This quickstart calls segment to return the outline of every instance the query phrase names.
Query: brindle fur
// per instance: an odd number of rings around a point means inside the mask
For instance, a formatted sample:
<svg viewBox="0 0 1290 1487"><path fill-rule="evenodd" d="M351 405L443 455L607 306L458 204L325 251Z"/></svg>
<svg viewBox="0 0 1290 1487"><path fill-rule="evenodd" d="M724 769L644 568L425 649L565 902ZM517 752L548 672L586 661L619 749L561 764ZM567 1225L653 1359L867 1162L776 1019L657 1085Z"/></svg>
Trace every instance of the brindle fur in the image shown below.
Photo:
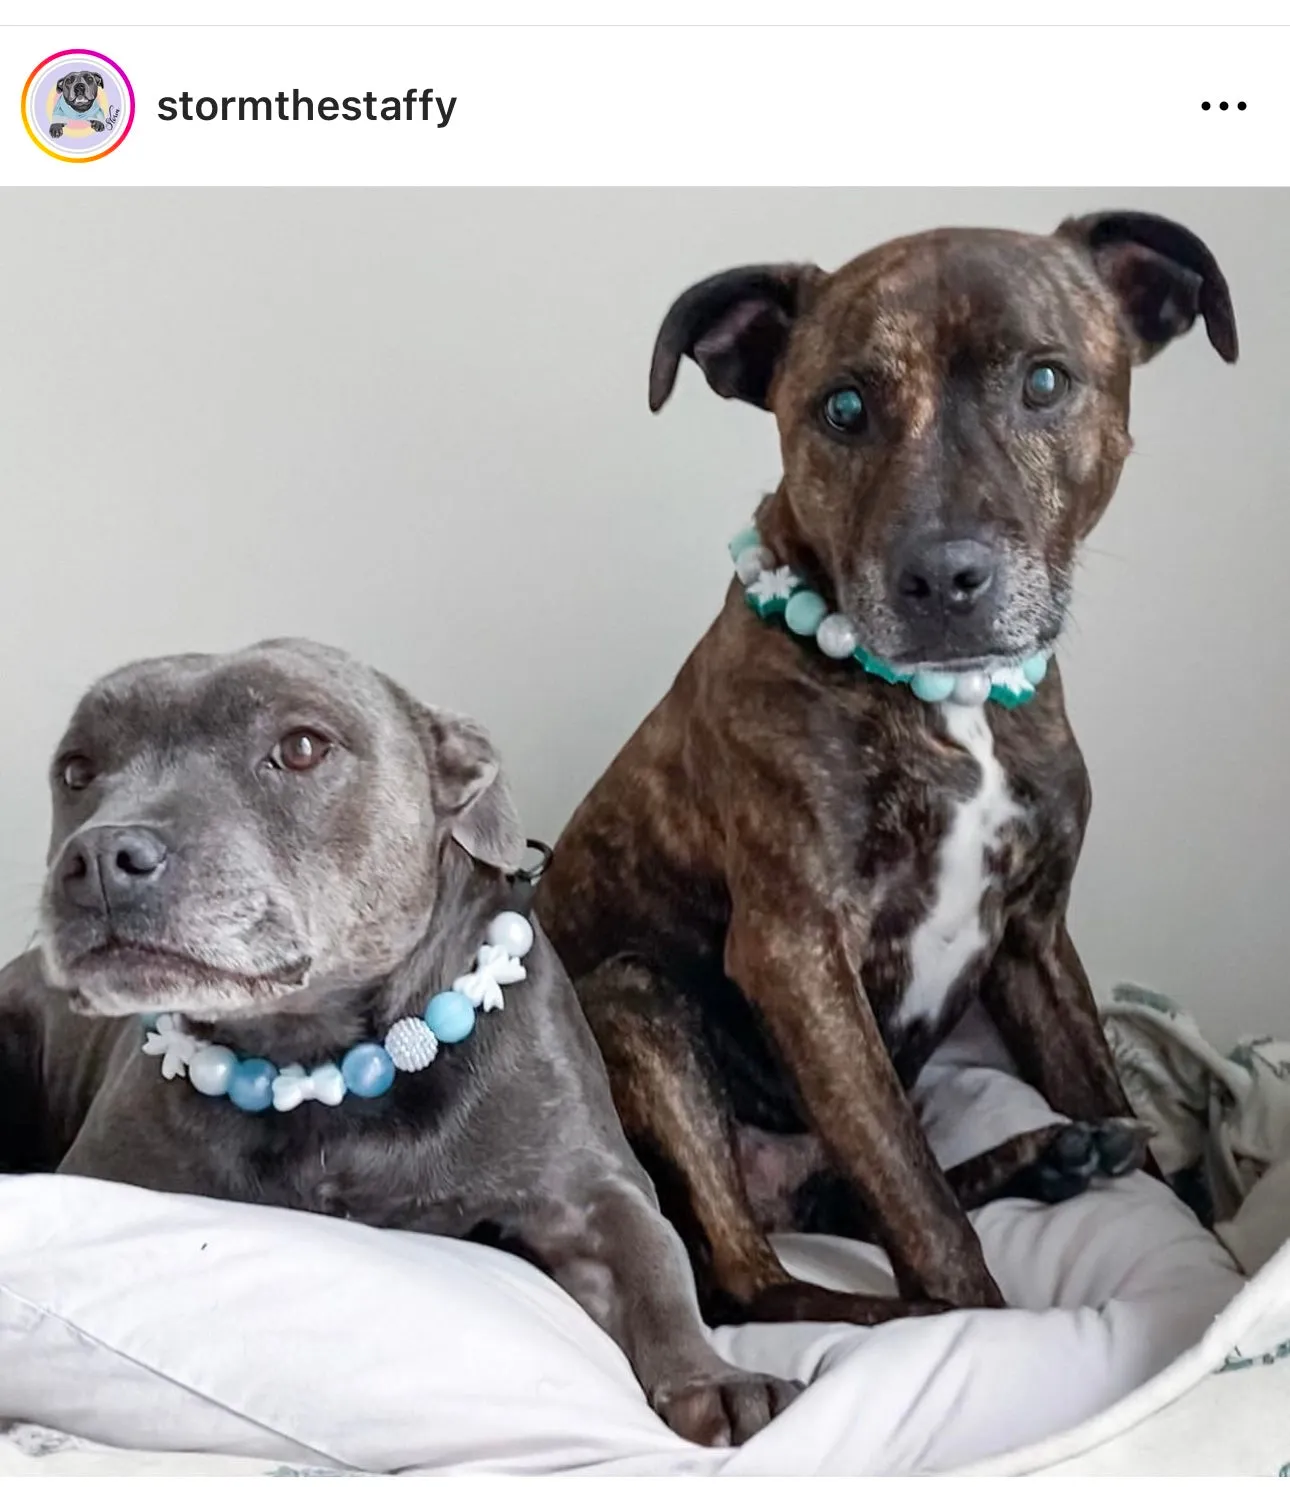
<svg viewBox="0 0 1290 1487"><path fill-rule="evenodd" d="M956 805L977 789L979 766L946 732L942 711L755 618L733 582L718 618L567 826L537 900L545 923L578 988L608 1065L619 1114L689 1245L709 1319L840 1317L866 1322L939 1305L1001 1304L964 1208L1008 1192L1055 1199L1142 1163L1145 1139L1131 1116L1064 920L1090 806L1089 778L1069 724L1057 667L1023 709L988 708L995 751L1019 811L996 845L980 914L986 942L932 1020L901 1020L913 932L930 907L939 848ZM705 279L677 301L661 328L651 375L651 406L662 407L684 354L698 362L716 392L770 409L779 424L784 475L756 514L765 545L860 626L865 648L903 662L1024 654L1059 637L1079 545L1107 507L1128 451L1129 372L1202 314L1215 349L1235 361L1236 330L1224 279L1208 250L1184 228L1144 214L1110 213L1066 223L1052 237L947 229L886 244L830 275L812 266L751 267ZM974 995L986 1004L1023 1076L1075 1125L1031 1133L943 1175L905 1092ZM929 534L985 539L999 555L1005 596L975 631L948 624L934 637L893 598L892 563ZM790 1280L764 1238L767 1223L877 1236L887 1248L903 1299L847 1297ZM1058 355L1075 379L1065 407L1038 417L1015 396L1027 356ZM871 414L867 438L839 440L820 425L820 402L840 379L860 384Z"/></svg>

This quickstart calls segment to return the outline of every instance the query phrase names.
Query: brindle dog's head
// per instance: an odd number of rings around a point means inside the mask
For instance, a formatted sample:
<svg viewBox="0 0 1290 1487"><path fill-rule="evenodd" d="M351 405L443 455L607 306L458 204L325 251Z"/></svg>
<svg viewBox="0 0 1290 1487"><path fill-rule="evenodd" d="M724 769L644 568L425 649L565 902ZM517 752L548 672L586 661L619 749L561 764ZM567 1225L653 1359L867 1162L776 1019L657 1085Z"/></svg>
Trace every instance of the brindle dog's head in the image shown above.
<svg viewBox="0 0 1290 1487"><path fill-rule="evenodd" d="M650 379L650 405L656 412L671 394L682 355L693 357L716 392L768 408L778 421L784 468L783 484L759 514L763 533L778 558L802 569L832 604L855 620L864 648L892 663L949 666L1021 656L1052 643L1063 626L1077 549L1105 510L1128 452L1129 373L1203 316L1211 344L1228 363L1237 357L1237 332L1226 282L1209 249L1187 229L1153 215L1117 211L1065 222L1051 237L961 228L929 232L884 244L831 274L810 265L753 266L721 273L694 286L673 304L658 335Z"/></svg>
<svg viewBox="0 0 1290 1487"><path fill-rule="evenodd" d="M74 1009L104 1015L166 1010L219 1018L276 1009L307 1012L322 994L372 984L405 960L429 926L449 838L495 870L515 868L525 848L509 793L486 733L467 719L423 707L377 672L338 651L304 642L279 640L226 656L186 655L136 663L99 681L81 701L57 752L52 770L53 822L41 919L41 948L50 981L70 992Z"/></svg>

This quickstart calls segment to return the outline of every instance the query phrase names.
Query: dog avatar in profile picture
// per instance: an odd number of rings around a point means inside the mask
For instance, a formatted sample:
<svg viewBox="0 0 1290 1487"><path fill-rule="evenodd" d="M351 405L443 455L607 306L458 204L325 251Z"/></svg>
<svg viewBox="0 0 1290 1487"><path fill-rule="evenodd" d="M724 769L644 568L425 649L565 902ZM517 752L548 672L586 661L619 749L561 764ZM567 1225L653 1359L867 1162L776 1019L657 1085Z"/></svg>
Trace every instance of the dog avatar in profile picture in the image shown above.
<svg viewBox="0 0 1290 1487"><path fill-rule="evenodd" d="M131 131L135 110L135 93L127 75L112 58L100 52L81 48L68 48L45 57L30 71L22 91L21 104L23 123L30 140L48 157L70 163L85 163L102 159L116 151Z"/></svg>
<svg viewBox="0 0 1290 1487"><path fill-rule="evenodd" d="M86 122L95 133L101 133L110 126L105 108L104 79L102 73L91 71L71 71L57 80L56 87L58 96L53 106L49 127L50 137L60 139L67 124L76 121Z"/></svg>

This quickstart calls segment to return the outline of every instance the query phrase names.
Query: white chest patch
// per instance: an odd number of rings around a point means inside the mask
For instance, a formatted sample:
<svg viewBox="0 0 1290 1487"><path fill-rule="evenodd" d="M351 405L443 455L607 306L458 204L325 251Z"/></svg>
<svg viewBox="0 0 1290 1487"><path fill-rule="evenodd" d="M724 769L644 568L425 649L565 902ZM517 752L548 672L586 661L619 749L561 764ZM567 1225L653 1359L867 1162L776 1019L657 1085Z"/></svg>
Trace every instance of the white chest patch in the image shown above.
<svg viewBox="0 0 1290 1487"><path fill-rule="evenodd" d="M936 1021L953 986L972 959L986 946L986 936L981 919L981 902L989 881L985 857L998 843L1005 826L1022 813L1008 791L1006 776L996 757L984 707L966 707L948 703L941 706L948 733L968 751L980 769L981 778L975 794L957 806L940 848L929 912L910 939L911 976L895 1016L903 1026L921 1018Z"/></svg>

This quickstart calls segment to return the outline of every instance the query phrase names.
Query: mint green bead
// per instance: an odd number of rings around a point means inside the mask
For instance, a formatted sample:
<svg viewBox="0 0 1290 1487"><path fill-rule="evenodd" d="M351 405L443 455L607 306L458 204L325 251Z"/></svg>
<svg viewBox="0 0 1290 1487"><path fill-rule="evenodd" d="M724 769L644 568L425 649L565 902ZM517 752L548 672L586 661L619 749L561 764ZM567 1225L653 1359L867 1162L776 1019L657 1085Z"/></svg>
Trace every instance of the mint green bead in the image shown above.
<svg viewBox="0 0 1290 1487"><path fill-rule="evenodd" d="M1041 652L1025 659L1021 665L1022 672L1028 682L1033 686L1038 686L1043 680L1046 675L1048 667L1048 656Z"/></svg>
<svg viewBox="0 0 1290 1487"><path fill-rule="evenodd" d="M930 703L938 703L947 700L954 690L955 678L951 674L934 671L921 671L915 673L910 683L911 690L920 700Z"/></svg>
<svg viewBox="0 0 1290 1487"><path fill-rule="evenodd" d="M808 589L801 589L792 595L785 608L784 618L787 628L795 634L808 638L814 636L828 611L827 603L820 595Z"/></svg>
<svg viewBox="0 0 1290 1487"><path fill-rule="evenodd" d="M738 533L728 542L728 550L732 561L737 559L741 553L749 548L760 544L760 534L755 526L749 526Z"/></svg>

